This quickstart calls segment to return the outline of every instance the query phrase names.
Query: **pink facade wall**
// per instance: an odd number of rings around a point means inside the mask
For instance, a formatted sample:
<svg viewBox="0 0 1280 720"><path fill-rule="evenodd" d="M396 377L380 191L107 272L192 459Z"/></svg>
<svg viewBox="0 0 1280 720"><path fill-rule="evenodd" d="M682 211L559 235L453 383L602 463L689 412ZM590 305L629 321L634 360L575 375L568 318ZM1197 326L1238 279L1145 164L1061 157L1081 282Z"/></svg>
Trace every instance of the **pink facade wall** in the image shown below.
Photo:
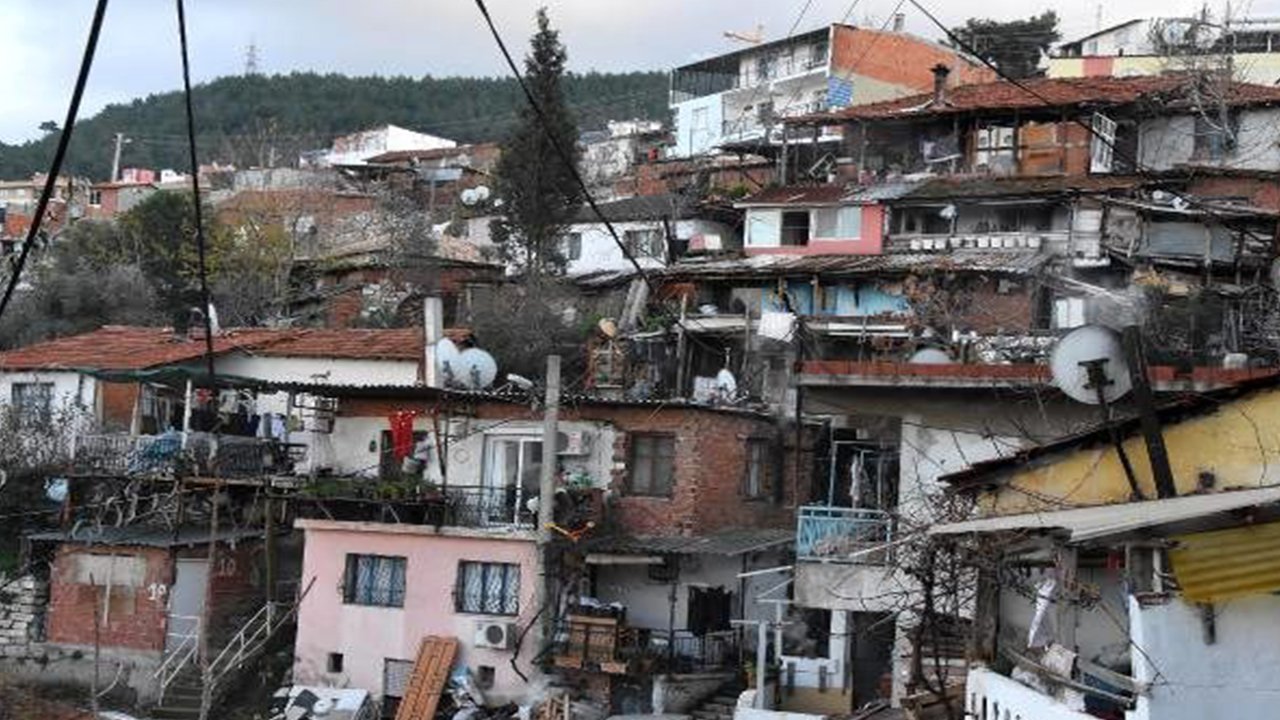
<svg viewBox="0 0 1280 720"><path fill-rule="evenodd" d="M860 238L813 238L806 246L781 246L749 247L745 249L748 255L828 255L839 254L862 255L877 255L882 253L883 245L885 207L877 205L863 205L861 215Z"/></svg>
<svg viewBox="0 0 1280 720"><path fill-rule="evenodd" d="M459 665L469 666L474 674L480 665L495 669L495 684L486 694L496 702L519 701L527 687L511 667L513 652L471 647L477 620L512 622L522 630L535 617L536 551L531 532L484 536L481 531L444 528L439 535L433 527L373 523L303 520L297 524L306 531L302 584L314 583L300 606L294 665L294 683L361 688L381 697L385 659L415 660L421 639L426 635L453 636L459 638ZM459 560L512 563L521 565L519 617L459 614L454 609L454 588ZM386 608L344 604L342 591L345 560L348 553L407 557L404 608ZM527 675L539 642L534 631L525 636L518 663ZM343 672L334 674L326 670L329 653L343 653Z"/></svg>

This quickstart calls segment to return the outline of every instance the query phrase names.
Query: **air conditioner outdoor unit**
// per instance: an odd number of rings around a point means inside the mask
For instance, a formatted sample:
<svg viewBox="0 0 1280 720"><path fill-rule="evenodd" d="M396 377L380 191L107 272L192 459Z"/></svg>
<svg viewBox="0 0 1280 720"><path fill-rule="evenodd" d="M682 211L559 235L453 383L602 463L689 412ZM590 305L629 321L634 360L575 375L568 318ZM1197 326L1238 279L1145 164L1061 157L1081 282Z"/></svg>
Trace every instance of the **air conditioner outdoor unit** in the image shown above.
<svg viewBox="0 0 1280 720"><path fill-rule="evenodd" d="M502 650L507 650L513 648L516 632L514 623L491 621L478 621L476 625L473 646L479 648L486 648Z"/></svg>

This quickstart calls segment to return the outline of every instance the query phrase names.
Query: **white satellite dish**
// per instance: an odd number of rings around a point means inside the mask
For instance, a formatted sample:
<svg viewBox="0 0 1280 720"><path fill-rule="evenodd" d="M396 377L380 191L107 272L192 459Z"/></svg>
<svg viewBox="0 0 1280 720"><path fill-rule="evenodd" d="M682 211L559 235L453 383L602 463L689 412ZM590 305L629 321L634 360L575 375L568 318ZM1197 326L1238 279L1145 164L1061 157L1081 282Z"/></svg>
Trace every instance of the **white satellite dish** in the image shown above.
<svg viewBox="0 0 1280 720"><path fill-rule="evenodd" d="M442 338L435 344L435 359L436 367L446 386L453 384L458 374L460 352L455 344L449 338Z"/></svg>
<svg viewBox="0 0 1280 720"><path fill-rule="evenodd" d="M469 206L474 205L481 199L475 189L464 189L459 195L460 200L464 205Z"/></svg>
<svg viewBox="0 0 1280 720"><path fill-rule="evenodd" d="M476 348L470 348L461 352L458 358L455 379L458 383L470 389L483 389L491 386L497 376L497 363L489 353Z"/></svg>
<svg viewBox="0 0 1280 720"><path fill-rule="evenodd" d="M729 399L735 398L737 394L737 384L735 376L726 368L719 371L715 378L715 384L717 392L722 398Z"/></svg>
<svg viewBox="0 0 1280 720"><path fill-rule="evenodd" d="M951 364L955 362L946 351L938 348L922 348L914 353L907 362L914 364Z"/></svg>
<svg viewBox="0 0 1280 720"><path fill-rule="evenodd" d="M477 200L478 201L482 202L486 200L490 197L491 193L490 189L484 185L479 185L472 190Z"/></svg>
<svg viewBox="0 0 1280 720"><path fill-rule="evenodd" d="M1108 403L1113 402L1131 391L1132 383L1121 340L1116 332L1108 328L1094 325L1086 325L1076 329L1061 339L1054 348L1050 361L1050 369L1056 386L1066 395L1079 402L1090 404L1099 404L1098 390L1090 380L1087 363L1098 360L1102 361L1101 368L1109 382L1103 385L1102 397Z"/></svg>
<svg viewBox="0 0 1280 720"><path fill-rule="evenodd" d="M333 711L335 704L333 700L328 698L320 698L316 700L311 709L311 714L316 717L321 717L326 716Z"/></svg>
<svg viewBox="0 0 1280 720"><path fill-rule="evenodd" d="M68 480L65 478L51 478L45 481L45 495L51 502L60 503L64 502L68 494ZM3 472L0 470L0 480L3 480ZM0 485L4 484L0 481Z"/></svg>

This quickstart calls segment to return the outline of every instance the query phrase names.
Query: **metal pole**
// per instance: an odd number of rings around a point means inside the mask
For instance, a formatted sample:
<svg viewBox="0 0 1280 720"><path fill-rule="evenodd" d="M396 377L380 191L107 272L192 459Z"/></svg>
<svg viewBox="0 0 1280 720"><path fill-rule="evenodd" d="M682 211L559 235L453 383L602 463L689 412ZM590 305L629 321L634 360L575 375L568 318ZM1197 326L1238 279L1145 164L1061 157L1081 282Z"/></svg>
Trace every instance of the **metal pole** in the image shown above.
<svg viewBox="0 0 1280 720"><path fill-rule="evenodd" d="M212 623L213 594L212 590L216 569L216 548L219 518L219 508L218 499L221 482L215 481L213 490L209 542L207 550L205 601L199 628L199 653L202 681L199 720L208 720L212 698L212 675L211 677L209 634Z"/></svg>
<svg viewBox="0 0 1280 720"><path fill-rule="evenodd" d="M544 642L551 639L557 613L546 606L556 600L553 590L554 580L551 571L550 557L554 516L554 495L557 470L558 442L558 422L561 382L561 358L557 355L549 355L547 359L546 387L542 444L542 458L537 505L537 554L539 599L535 606L536 610L542 611Z"/></svg>
<svg viewBox="0 0 1280 720"><path fill-rule="evenodd" d="M1160 423L1156 412L1140 330L1137 326L1131 325L1124 328L1122 338L1128 361L1135 401L1138 406L1141 428L1146 443L1148 456L1158 497L1162 499L1175 497L1177 492Z"/></svg>
<svg viewBox="0 0 1280 720"><path fill-rule="evenodd" d="M115 183L119 178L119 169L121 158L122 146L125 141L125 137L124 133L116 132L115 139L114 149L110 182Z"/></svg>
<svg viewBox="0 0 1280 720"><path fill-rule="evenodd" d="M765 697L768 636L769 623L760 620L757 624L756 680L756 687L755 708L760 709L766 709Z"/></svg>

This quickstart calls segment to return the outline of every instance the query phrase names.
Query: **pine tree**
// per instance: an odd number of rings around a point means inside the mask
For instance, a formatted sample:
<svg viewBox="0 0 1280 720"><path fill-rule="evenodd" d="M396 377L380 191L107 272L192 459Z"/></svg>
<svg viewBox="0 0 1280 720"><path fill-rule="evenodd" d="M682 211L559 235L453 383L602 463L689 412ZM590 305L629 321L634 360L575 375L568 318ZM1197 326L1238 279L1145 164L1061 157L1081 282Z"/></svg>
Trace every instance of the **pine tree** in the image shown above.
<svg viewBox="0 0 1280 720"><path fill-rule="evenodd" d="M504 259L522 269L531 280L560 273L565 263L558 240L577 211L582 199L571 168L557 152L556 143L576 166L580 154L577 144L577 128L566 104L562 86L567 54L544 9L537 12L538 31L532 38L530 54L525 58L525 80L542 115L527 105L521 110L519 123L502 145L502 156L496 168L496 196L502 200L504 217L493 222L492 235Z"/></svg>

